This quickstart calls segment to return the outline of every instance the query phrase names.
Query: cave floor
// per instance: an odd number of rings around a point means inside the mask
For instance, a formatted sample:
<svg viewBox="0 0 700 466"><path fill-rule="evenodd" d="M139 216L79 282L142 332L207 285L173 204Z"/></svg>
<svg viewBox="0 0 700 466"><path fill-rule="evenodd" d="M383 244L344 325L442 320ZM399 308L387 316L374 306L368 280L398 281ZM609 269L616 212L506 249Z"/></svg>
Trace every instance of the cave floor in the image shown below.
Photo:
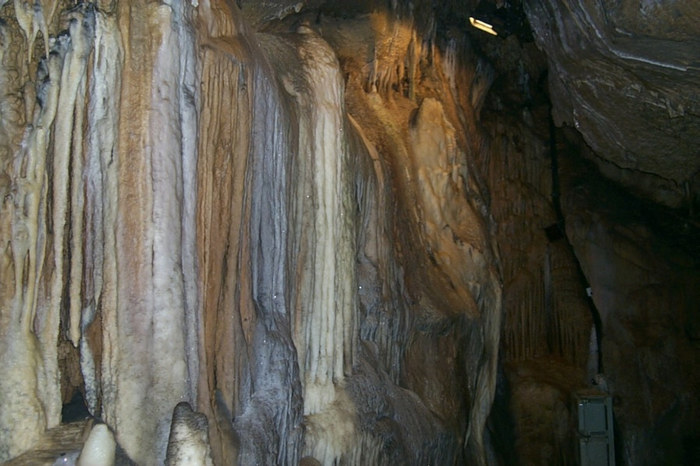
<svg viewBox="0 0 700 466"><path fill-rule="evenodd" d="M56 462L61 456L66 455L81 449L93 423L91 419L62 424L45 432L43 436L34 449L28 451L3 464L6 466L39 466L61 464Z"/></svg>

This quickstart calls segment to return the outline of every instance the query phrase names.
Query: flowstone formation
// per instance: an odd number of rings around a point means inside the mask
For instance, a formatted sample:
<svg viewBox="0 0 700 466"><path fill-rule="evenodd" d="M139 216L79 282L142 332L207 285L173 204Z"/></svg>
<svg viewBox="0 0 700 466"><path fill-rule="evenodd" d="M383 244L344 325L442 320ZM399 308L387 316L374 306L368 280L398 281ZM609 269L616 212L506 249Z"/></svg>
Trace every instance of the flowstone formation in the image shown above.
<svg viewBox="0 0 700 466"><path fill-rule="evenodd" d="M89 448L125 464L574 464L577 440L573 395L593 385L613 396L619 463L698 462L698 324L697 177L697 38L694 6L679 1L675 11L659 11L660 2L496 2L492 11L518 15L519 30L496 37L467 27L478 2L273 0L125 1L0 1L0 461L38 465L78 457L94 417L117 446ZM70 413L75 399L84 411Z"/></svg>
<svg viewBox="0 0 700 466"><path fill-rule="evenodd" d="M443 55L433 22L400 5L370 9L358 17L356 26L374 33L356 49L336 50L331 45L342 36L321 36L337 17L285 20L287 13L301 13L300 5L272 5L277 23L228 2L55 2L31 4L18 1L2 4L2 282L0 459L7 460L34 446L44 431L61 423L61 406L79 389L90 413L110 425L120 448L137 464L162 464L172 429L173 410L183 401L207 417L212 460L218 464L294 464L304 461L363 463L488 462L484 431L495 385L501 310L498 266L478 179L467 158L479 140L464 138L475 116L470 102L479 102L489 85L474 86L463 96L450 84L458 58Z"/></svg>

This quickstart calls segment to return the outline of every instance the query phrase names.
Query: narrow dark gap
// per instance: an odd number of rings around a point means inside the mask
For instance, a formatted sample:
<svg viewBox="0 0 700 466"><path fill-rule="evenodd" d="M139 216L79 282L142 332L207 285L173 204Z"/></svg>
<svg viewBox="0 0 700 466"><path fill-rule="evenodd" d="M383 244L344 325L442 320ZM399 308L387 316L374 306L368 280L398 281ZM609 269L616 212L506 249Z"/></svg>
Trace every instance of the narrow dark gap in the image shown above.
<svg viewBox="0 0 700 466"><path fill-rule="evenodd" d="M66 338L67 332L61 332L59 336L58 346L57 350L58 352L61 394L62 402L61 421L64 424L83 420L91 417L85 397L85 385L80 364L80 351Z"/></svg>
<svg viewBox="0 0 700 466"><path fill-rule="evenodd" d="M513 466L518 466L520 463L515 447L517 439L516 430L516 425L511 406L511 388L510 383L504 369L503 362L499 359L494 399L488 419L486 428L494 453L497 457L498 464Z"/></svg>
<svg viewBox="0 0 700 466"><path fill-rule="evenodd" d="M551 161L552 191L552 201L557 221L555 229L554 226L548 228L547 234L550 239L558 237L564 240L574 260L583 289L586 290L586 302L592 318L596 334L597 356L597 363L598 373L604 373L602 338L603 340L602 324L602 320L589 291L590 287L574 249L566 234L565 219L561 206L561 195L559 175L557 140L557 130L552 115L551 101L548 115L549 121L549 142ZM558 235L554 230L558 229Z"/></svg>
<svg viewBox="0 0 700 466"><path fill-rule="evenodd" d="M91 417L81 389L76 389L68 402L63 404L61 415L61 422L65 424L86 419L86 418Z"/></svg>

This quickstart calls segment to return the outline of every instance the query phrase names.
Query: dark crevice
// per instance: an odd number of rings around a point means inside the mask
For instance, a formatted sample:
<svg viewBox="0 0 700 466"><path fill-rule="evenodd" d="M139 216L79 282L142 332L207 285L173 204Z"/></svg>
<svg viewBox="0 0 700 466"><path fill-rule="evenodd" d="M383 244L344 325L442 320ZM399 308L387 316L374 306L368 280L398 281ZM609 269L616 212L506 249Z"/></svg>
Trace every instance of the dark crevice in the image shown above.
<svg viewBox="0 0 700 466"><path fill-rule="evenodd" d="M62 406L61 417L61 423L68 423L83 420L91 417L81 390L76 390L69 402Z"/></svg>
<svg viewBox="0 0 700 466"><path fill-rule="evenodd" d="M574 260L582 286L584 290L589 290L590 286L586 278L577 255L573 247L566 234L565 219L561 206L561 195L559 175L557 144L557 130L552 115L552 108L550 104L549 119L549 141L551 162L552 190L552 202L556 216L558 229L561 234L561 238L565 241L566 246ZM603 359L602 355L603 351L602 341L603 337L602 320L593 300L590 293L586 293L586 302L592 318L596 334L597 356L597 363L598 373L604 373Z"/></svg>

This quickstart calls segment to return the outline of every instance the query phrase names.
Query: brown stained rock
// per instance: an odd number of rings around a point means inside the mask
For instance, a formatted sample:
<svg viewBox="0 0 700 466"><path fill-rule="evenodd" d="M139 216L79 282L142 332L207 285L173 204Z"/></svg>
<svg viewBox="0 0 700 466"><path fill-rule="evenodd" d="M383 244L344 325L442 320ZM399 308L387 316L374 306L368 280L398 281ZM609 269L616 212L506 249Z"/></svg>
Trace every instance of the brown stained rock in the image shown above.
<svg viewBox="0 0 700 466"><path fill-rule="evenodd" d="M589 379L591 320L578 260L603 316L604 360L627 454L633 464L652 450L660 455L693 439L697 412L698 275L694 219L622 201L613 189L597 195L587 183L600 173L574 169L564 194L568 238L574 243L575 256L561 234L548 238L546 230L559 222L554 204L548 96L553 99L555 122L575 125L597 153L585 153L610 177L668 205L682 205L696 194L698 124L696 7L688 3L667 8L619 2L527 2L541 54L514 36L477 47L454 18L437 25L430 2L329 2L281 0L280 1L100 2L98 10L63 11L70 2L40 2L53 35L58 19L86 15L91 49L84 72L61 66L78 35L57 37L46 75L39 21L24 2L2 2L0 89L0 283L0 324L3 346L3 394L19 414L3 410L4 459L31 445L57 417L62 399L83 383L88 404L115 426L117 438L140 464L154 464L163 459L171 409L185 398L208 417L215 464L293 462L312 463L487 463L489 445L484 430L494 394L499 356L509 371L518 452L525 463L570 463L572 435L569 395ZM56 348L57 331L69 331L77 350L64 341ZM74 88L86 76L75 102L66 89ZM549 64L549 95L543 90L546 60Z"/></svg>
<svg viewBox="0 0 700 466"><path fill-rule="evenodd" d="M301 459L299 463L299 466L321 466L321 463L316 459L312 457L308 456L306 456Z"/></svg>
<svg viewBox="0 0 700 466"><path fill-rule="evenodd" d="M46 432L41 436L41 440L29 451L3 464L7 466L49 466L53 465L55 461L63 456L72 455L73 462L77 456L76 453L81 449L84 442L87 438L93 423L92 419L68 424L63 424Z"/></svg>
<svg viewBox="0 0 700 466"><path fill-rule="evenodd" d="M511 407L515 425L515 449L522 464L535 465L574 464L576 414L573 394L578 389L585 387L583 371L558 358L546 357L508 364L506 368L511 389Z"/></svg>
<svg viewBox="0 0 700 466"><path fill-rule="evenodd" d="M688 241L682 231L683 223L667 223L678 214L633 196L594 176L594 168L570 152L563 160L562 171L563 208L567 221L567 232L592 290L592 298L601 315L603 334L603 361L609 389L615 400L614 410L620 451L631 464L657 464L662 461L677 463L690 460L690 453L684 452L682 444L697 435L698 404L696 394L700 385L697 342L687 330L697 324L700 281L700 260L694 240ZM691 221L686 227L697 237L697 227Z"/></svg>
<svg viewBox="0 0 700 466"><path fill-rule="evenodd" d="M67 340L61 339L58 344L58 362L61 369L61 394L62 404L67 404L73 396L76 390L78 390L83 386L83 382L79 359L79 352Z"/></svg>

